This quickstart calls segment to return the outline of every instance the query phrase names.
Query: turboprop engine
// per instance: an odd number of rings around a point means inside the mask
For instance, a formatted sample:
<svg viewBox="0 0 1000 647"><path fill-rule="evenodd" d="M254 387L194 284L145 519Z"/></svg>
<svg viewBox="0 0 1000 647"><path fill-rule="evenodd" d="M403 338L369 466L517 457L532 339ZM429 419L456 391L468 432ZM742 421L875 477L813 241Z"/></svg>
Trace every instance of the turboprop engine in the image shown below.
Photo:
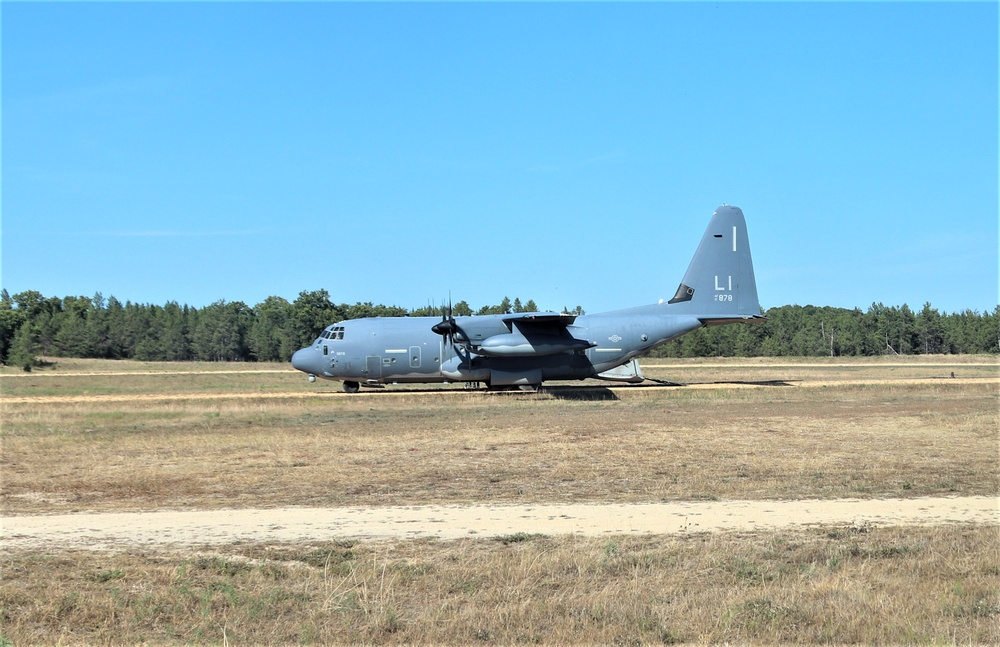
<svg viewBox="0 0 1000 647"><path fill-rule="evenodd" d="M597 345L586 340L550 335L534 335L530 337L517 333L511 333L492 336L486 339L476 348L475 352L480 355L492 357L536 357L583 350Z"/></svg>

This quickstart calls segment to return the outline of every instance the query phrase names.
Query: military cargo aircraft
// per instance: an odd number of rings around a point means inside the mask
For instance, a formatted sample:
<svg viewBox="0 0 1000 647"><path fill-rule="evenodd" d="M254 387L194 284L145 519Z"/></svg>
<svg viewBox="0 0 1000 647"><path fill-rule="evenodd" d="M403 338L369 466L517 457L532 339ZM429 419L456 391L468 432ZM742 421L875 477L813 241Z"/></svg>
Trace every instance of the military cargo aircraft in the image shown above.
<svg viewBox="0 0 1000 647"><path fill-rule="evenodd" d="M757 294L746 223L741 209L723 204L713 214L706 231L674 296L665 302L591 315L544 312L454 317L448 308L441 317L379 317L341 321L328 326L312 345L294 352L292 366L308 374L310 382L318 378L342 381L344 390L352 393L364 386L380 387L387 383L463 382L484 384L489 389L536 389L546 380L570 380L592 378L620 382L637 383L645 381L636 358L641 354L700 327L763 320Z"/></svg>

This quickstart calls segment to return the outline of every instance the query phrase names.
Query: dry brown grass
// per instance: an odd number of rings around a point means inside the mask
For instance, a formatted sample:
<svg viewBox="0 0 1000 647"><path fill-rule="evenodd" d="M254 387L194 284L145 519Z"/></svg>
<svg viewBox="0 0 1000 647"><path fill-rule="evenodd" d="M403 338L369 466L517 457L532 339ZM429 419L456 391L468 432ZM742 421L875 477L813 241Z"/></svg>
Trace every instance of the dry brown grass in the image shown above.
<svg viewBox="0 0 1000 647"><path fill-rule="evenodd" d="M996 528L952 527L938 529L839 527L791 532L596 539L515 536L452 542L424 541L232 546L222 552L9 554L3 558L0 609L4 637L15 644L146 643L313 644L317 643L438 644L657 644L677 642L911 644L994 644L1000 641L1000 559Z"/></svg>
<svg viewBox="0 0 1000 647"><path fill-rule="evenodd" d="M717 361L646 371L657 378L708 384L710 388L557 390L537 396L488 396L478 393L375 392L356 397L332 396L333 386L308 385L295 372L254 373L258 366L180 367L67 362L25 378L2 371L3 410L0 507L4 514L240 507L575 501L630 502L689 499L921 496L944 493L998 495L998 390L996 377L996 360L947 359L968 369L874 361L815 367ZM890 528L844 527L783 532L601 539L512 536L497 540L337 543L320 545L238 546L207 552L6 552L0 559L0 643L407 643L667 643L671 642L1000 643L1000 544L996 527ZM105 400L72 401L66 395L105 395ZM830 386L802 389L799 380L822 381Z"/></svg>
<svg viewBox="0 0 1000 647"><path fill-rule="evenodd" d="M171 374L146 377L138 394L134 375L104 376L100 385L117 400L76 401L51 395L53 377L4 378L1 510L9 514L102 510L147 510L168 507L318 506L480 502L615 501L627 502L687 499L921 496L944 493L992 495L999 491L997 381L951 379L857 384L842 380L845 368L833 368L825 375L827 387L719 385L707 388L557 390L544 395L515 396L389 390L344 397L285 373ZM731 379L734 369L723 364L713 373L717 381ZM7 399L7 382L18 382L20 402ZM33 384L53 401L34 401ZM210 378L218 395L204 396ZM301 397L283 397L293 387Z"/></svg>

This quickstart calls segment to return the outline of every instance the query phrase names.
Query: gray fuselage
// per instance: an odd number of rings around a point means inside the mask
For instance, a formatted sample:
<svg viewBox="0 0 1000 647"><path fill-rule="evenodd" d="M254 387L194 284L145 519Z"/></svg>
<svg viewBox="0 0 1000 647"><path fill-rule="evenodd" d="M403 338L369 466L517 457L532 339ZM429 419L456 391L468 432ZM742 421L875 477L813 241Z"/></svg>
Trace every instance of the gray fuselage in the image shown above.
<svg viewBox="0 0 1000 647"><path fill-rule="evenodd" d="M626 363L643 352L703 325L696 315L667 315L667 304L659 304L622 311L579 316L557 334L520 335L511 314L458 317L454 320L461 332L454 344L431 328L441 320L435 317L368 318L339 322L328 327L312 345L295 353L293 364L296 368L321 378L367 383L481 381L491 384L536 384L544 380L582 379L595 376ZM494 345L493 349L481 347L488 340L512 341L506 345Z"/></svg>

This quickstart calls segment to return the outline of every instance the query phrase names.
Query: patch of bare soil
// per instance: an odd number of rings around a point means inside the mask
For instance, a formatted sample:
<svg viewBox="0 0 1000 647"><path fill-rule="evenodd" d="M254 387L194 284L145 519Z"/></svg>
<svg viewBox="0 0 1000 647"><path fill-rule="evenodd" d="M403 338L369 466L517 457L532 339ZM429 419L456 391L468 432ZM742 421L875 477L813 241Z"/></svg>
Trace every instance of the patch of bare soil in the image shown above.
<svg viewBox="0 0 1000 647"><path fill-rule="evenodd" d="M26 516L0 518L2 543L10 548L52 547L106 549L127 546L165 547L242 542L292 542L325 541L341 537L406 539L413 538L457 539L518 533L584 536L666 534L777 529L828 524L883 525L943 525L955 523L1000 524L1000 502L992 496L860 500L856 499L778 501L709 501L633 504L453 505L172 511Z"/></svg>

